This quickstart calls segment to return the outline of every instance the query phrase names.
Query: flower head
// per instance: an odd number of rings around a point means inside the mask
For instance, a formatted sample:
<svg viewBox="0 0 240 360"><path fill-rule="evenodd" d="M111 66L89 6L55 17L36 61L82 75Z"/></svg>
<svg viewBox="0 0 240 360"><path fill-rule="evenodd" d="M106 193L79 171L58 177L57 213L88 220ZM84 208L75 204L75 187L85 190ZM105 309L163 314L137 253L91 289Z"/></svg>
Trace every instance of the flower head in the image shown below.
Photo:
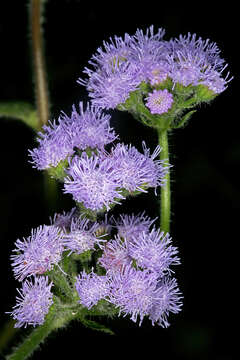
<svg viewBox="0 0 240 360"><path fill-rule="evenodd" d="M138 238L139 234L141 234L143 231L147 233L150 229L151 225L155 222L156 218L152 219L145 215L145 212L136 215L132 214L133 215L128 215L126 214L122 215L117 219L113 219L114 226L116 227L118 231L118 235L122 238L126 239L129 243L133 238Z"/></svg>
<svg viewBox="0 0 240 360"><path fill-rule="evenodd" d="M70 253L74 252L75 253L80 254L88 250L94 249L95 245L97 244L101 247L101 242L105 241L96 236L95 233L99 227L99 223L95 222L91 224L88 219L77 218L72 220L71 226L70 228L70 232L64 235L63 240L64 247L70 250Z"/></svg>
<svg viewBox="0 0 240 360"><path fill-rule="evenodd" d="M156 323L161 326L165 328L169 326L168 317L170 312L175 314L181 311L182 303L182 295L178 287L177 282L175 278L164 277L158 283L153 305L149 313L149 318L152 322L153 326Z"/></svg>
<svg viewBox="0 0 240 360"><path fill-rule="evenodd" d="M61 260L61 256L63 251L63 241L62 243L63 232L58 228L54 226L48 226L44 225L32 230L31 236L25 239L21 240L18 239L15 244L16 247L13 251L15 254L11 256L12 264L15 277L21 281L26 277L37 274L42 274L49 270L51 270L55 264L57 264Z"/></svg>
<svg viewBox="0 0 240 360"><path fill-rule="evenodd" d="M109 272L119 272L123 271L124 267L127 265L131 264L132 260L129 255L126 241L121 239L119 236L116 236L115 239L108 241L105 246L104 249L102 256L98 259L99 264L103 267Z"/></svg>
<svg viewBox="0 0 240 360"><path fill-rule="evenodd" d="M195 86L199 84L203 84L205 85L216 94L220 93L226 89L228 83L232 78L228 80L229 72L224 78L223 72L227 65L223 59L219 56L220 51L215 43L211 43L209 39L205 40L201 38L197 39L196 34L191 35L189 32L187 36L180 36L179 39L169 40L169 54L167 58L171 68L170 75L174 83L179 83L185 86L191 85Z"/></svg>
<svg viewBox="0 0 240 360"><path fill-rule="evenodd" d="M115 306L119 307L120 313L127 314L131 315L131 320L136 322L139 315L141 325L144 316L149 314L149 312L153 305L153 301L155 297L155 292L157 283L157 279L154 273L151 273L147 271L141 271L131 267L132 266L126 266L122 272L118 273L113 273L111 281L111 290L109 296L110 300Z"/></svg>
<svg viewBox="0 0 240 360"><path fill-rule="evenodd" d="M34 277L34 281L27 280L23 282L21 290L18 290L19 295L17 298L17 304L15 305L11 314L14 320L18 320L14 326L18 328L22 326L32 325L34 326L43 324L45 316L48 312L49 308L53 302L52 297L53 296L51 292L52 282L48 284L48 277L39 276L41 277Z"/></svg>
<svg viewBox="0 0 240 360"><path fill-rule="evenodd" d="M69 176L65 179L64 192L72 194L75 201L83 203L85 207L94 210L101 210L105 205L108 211L111 203L119 203L115 200L124 198L117 189L119 184L116 181L116 170L113 166L112 161L108 159L102 160L99 156L95 155L88 157L86 153L83 153L81 158L74 157L69 163L69 168L68 172Z"/></svg>
<svg viewBox="0 0 240 360"><path fill-rule="evenodd" d="M117 174L118 180L120 187L124 188L131 192L137 190L137 191L146 192L145 188L152 187L156 187L164 184L164 178L168 170L168 166L163 166L163 162L159 160L155 160L161 150L161 149L158 145L152 155L150 155L150 150L146 148L144 141L143 146L144 154L140 153L135 147L131 145L127 146L123 144L119 144L113 149L111 154L117 170Z"/></svg>
<svg viewBox="0 0 240 360"><path fill-rule="evenodd" d="M107 276L102 276L98 275L92 271L89 275L83 270L77 278L75 285L77 291L80 299L79 302L84 306L90 309L97 304L99 300L104 299L108 296L109 292L109 280Z"/></svg>
<svg viewBox="0 0 240 360"><path fill-rule="evenodd" d="M55 122L49 122L49 125L43 127L44 132L38 132L39 137L37 139L39 146L31 151L29 151L32 158L32 162L35 167L40 170L52 167L56 167L60 161L64 160L69 156L74 154L75 147L84 150L88 147L102 149L105 145L114 141L117 137L109 124L110 116L101 114L101 111L88 104L85 110L83 108L83 102L79 103L79 113L73 105L71 116L70 117L63 113L61 115L58 120L58 124Z"/></svg>
<svg viewBox="0 0 240 360"><path fill-rule="evenodd" d="M78 79L78 83L86 86L88 91L89 91L89 95L92 99L92 104L99 108L112 109L116 108L119 104L124 103L128 98L131 92L136 90L141 81L140 80L137 75L138 70L136 66L128 62L124 62L120 63L117 62L113 64L107 64L99 69L91 70L86 68L84 72L89 76L89 80L84 80Z"/></svg>
<svg viewBox="0 0 240 360"><path fill-rule="evenodd" d="M158 90L154 89L153 92L148 94L146 105L150 110L151 114L162 114L168 112L168 110L172 107L173 101L173 95L166 89L162 90Z"/></svg>
<svg viewBox="0 0 240 360"><path fill-rule="evenodd" d="M177 248L171 245L171 239L168 233L165 234L159 230L154 229L150 232L145 232L139 233L137 237L133 238L129 245L129 252L130 256L136 260L137 265L142 268L147 269L153 271L157 273L158 277L163 277L166 273L170 273L169 265L176 265L180 263L179 259L176 255L178 252Z"/></svg>

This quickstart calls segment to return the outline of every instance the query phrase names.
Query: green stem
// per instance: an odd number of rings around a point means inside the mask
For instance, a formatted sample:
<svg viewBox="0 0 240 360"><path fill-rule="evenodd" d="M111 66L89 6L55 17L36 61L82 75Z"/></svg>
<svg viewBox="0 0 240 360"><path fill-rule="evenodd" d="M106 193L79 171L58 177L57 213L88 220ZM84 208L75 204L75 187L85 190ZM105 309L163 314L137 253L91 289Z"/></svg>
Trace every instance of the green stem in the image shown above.
<svg viewBox="0 0 240 360"><path fill-rule="evenodd" d="M166 183L164 184L166 185L161 187L160 209L160 219L161 217L160 225L160 229L165 232L169 232L170 228L170 224L171 204L170 181L170 172L168 172L165 178ZM158 129L158 133L159 145L160 145L162 149L160 153L160 160L165 160L166 163L169 163L168 137L168 134L167 130L162 130Z"/></svg>
<svg viewBox="0 0 240 360"><path fill-rule="evenodd" d="M34 73L36 97L38 114L39 118L39 127L41 128L48 121L50 116L49 109L49 104L48 91L46 71L45 66L43 46L42 26L42 14L45 0L30 0L30 17L29 15L32 43L33 70Z"/></svg>
<svg viewBox="0 0 240 360"><path fill-rule="evenodd" d="M71 321L75 315L71 310L66 312L62 316L62 311L54 304L51 308L47 316L43 325L36 327L24 341L18 347L14 349L13 353L7 356L5 360L24 360L30 357L34 351L38 348L40 344L44 342L44 341L52 331L54 331L59 328L61 328Z"/></svg>

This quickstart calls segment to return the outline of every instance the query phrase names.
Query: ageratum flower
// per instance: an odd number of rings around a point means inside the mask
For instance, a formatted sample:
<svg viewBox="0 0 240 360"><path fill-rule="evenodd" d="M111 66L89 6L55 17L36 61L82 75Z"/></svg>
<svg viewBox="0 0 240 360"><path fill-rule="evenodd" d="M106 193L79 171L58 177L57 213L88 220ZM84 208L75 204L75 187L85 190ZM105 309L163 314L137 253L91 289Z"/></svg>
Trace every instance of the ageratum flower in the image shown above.
<svg viewBox="0 0 240 360"><path fill-rule="evenodd" d="M165 176L168 171L169 167L164 161L154 159L159 155L161 149L158 145L151 156L150 154L150 149L147 149L145 142L142 143L144 154L140 153L134 146L129 145L119 144L113 149L111 154L117 171L118 181L121 187L131 192L137 190L137 191L146 192L145 188L151 187L155 187L164 185L165 181Z"/></svg>
<svg viewBox="0 0 240 360"><path fill-rule="evenodd" d="M147 98L146 99L146 106L151 110L149 111L153 114L162 114L168 112L168 110L172 107L173 101L173 95L166 89L162 90L158 90L154 89L152 93L149 93Z"/></svg>
<svg viewBox="0 0 240 360"><path fill-rule="evenodd" d="M22 285L22 289L18 290L19 295L16 299L17 303L13 308L13 310L10 314L12 315L13 319L17 321L14 327L18 328L23 326L32 325L35 327L37 325L43 325L45 317L49 310L49 308L53 302L52 298L53 294L51 292L52 282L48 284L48 277L39 276L41 277L34 277L33 281L28 280L24 281Z"/></svg>
<svg viewBox="0 0 240 360"><path fill-rule="evenodd" d="M83 203L85 207L95 211L101 210L105 206L109 210L112 203L120 203L115 199L122 199L124 198L117 189L119 185L116 181L116 174L117 170L113 167L113 162L109 158L102 159L96 155L89 157L84 152L81 157L74 157L69 163L68 177L65 177L64 192L72 194L75 201Z"/></svg>
<svg viewBox="0 0 240 360"><path fill-rule="evenodd" d="M119 236L117 236L113 239L107 242L104 248L104 250L102 255L98 260L99 264L103 267L109 272L119 272L123 271L124 267L127 265L131 264L132 260L129 255L128 248L126 241L121 239Z"/></svg>
<svg viewBox="0 0 240 360"><path fill-rule="evenodd" d="M109 295L109 280L107 276L102 276L98 275L92 271L88 275L84 269L77 278L75 285L78 294L80 299L79 302L84 306L90 309L97 304L99 300L104 299Z"/></svg>
<svg viewBox="0 0 240 360"><path fill-rule="evenodd" d="M175 278L164 277L158 283L154 299L152 308L150 310L149 315L149 319L152 321L152 325L156 324L164 328L169 327L168 317L170 312L175 314L181 311L182 303L182 295L178 287L177 282Z"/></svg>
<svg viewBox="0 0 240 360"><path fill-rule="evenodd" d="M74 252L75 253L80 254L88 250L93 250L96 244L101 247L101 242L105 241L96 236L95 234L99 227L99 224L96 222L92 223L87 219L82 219L81 217L72 220L70 229L69 233L64 234L63 239L63 243L66 249L70 250L70 253Z"/></svg>
<svg viewBox="0 0 240 360"><path fill-rule="evenodd" d="M114 109L120 104L125 102L129 96L131 92L136 90L141 81L137 75L138 68L135 65L128 62L124 62L120 63L116 62L115 64L109 63L99 69L91 70L86 68L84 71L90 78L87 80L78 79L78 83L86 86L88 91L89 91L89 95L92 99L92 104L98 108L107 109Z"/></svg>
<svg viewBox="0 0 240 360"><path fill-rule="evenodd" d="M21 281L26 277L38 274L42 274L49 270L52 270L53 266L61 260L61 256L63 251L63 243L62 241L63 233L60 228L58 228L55 226L48 226L44 225L32 230L31 235L27 238L22 240L18 239L15 244L14 255L11 256L13 270L15 277Z"/></svg>
<svg viewBox="0 0 240 360"><path fill-rule="evenodd" d="M117 229L118 231L118 235L122 238L126 239L128 242L135 238L137 239L138 237L143 231L147 233L152 225L156 220L158 218L152 219L144 214L146 213L144 212L136 215L132 214L132 215L123 214L117 219L112 218L114 225Z"/></svg>
<svg viewBox="0 0 240 360"><path fill-rule="evenodd" d="M171 245L172 241L169 234L154 229L150 232L145 232L139 233L137 237L132 239L132 240L129 244L129 255L136 260L136 264L141 268L150 270L156 272L159 278L165 276L163 275L168 274L173 270L170 270L169 266L180 264L180 260L176 255L178 252L177 248Z"/></svg>
<svg viewBox="0 0 240 360"><path fill-rule="evenodd" d="M212 42L208 39L204 41L201 37L197 39L196 34L191 35L189 32L187 36L180 35L179 39L170 40L168 44L169 53L167 59L170 66L171 67L170 76L174 83L179 83L185 86L191 85L196 86L200 84L205 85L216 94L223 92L226 89L227 85L232 78L229 79L229 72L224 78L223 72L227 66L224 60L219 56L220 51L216 44Z"/></svg>
<svg viewBox="0 0 240 360"><path fill-rule="evenodd" d="M157 279L154 273L145 270L143 271L137 270L129 266L125 266L122 272L114 273L113 272L110 284L111 288L109 296L110 302L112 302L115 306L119 307L119 311L125 315L129 314L132 321L136 322L138 317L140 321L139 325L141 325L144 316L148 315L150 310L153 306L153 302L155 298L155 295L157 283Z"/></svg>
<svg viewBox="0 0 240 360"><path fill-rule="evenodd" d="M76 147L84 151L87 147L102 149L105 145L114 141L117 137L109 124L110 116L102 114L102 112L88 104L85 110L83 108L83 103L80 101L79 108L79 113L73 105L71 116L69 118L66 114L62 113L57 122L49 122L49 125L43 127L44 132L39 132L37 140L39 144L39 146L31 151L29 151L32 158L32 162L35 167L40 170L52 167L56 167L60 161L64 160L69 156L73 155Z"/></svg>
<svg viewBox="0 0 240 360"><path fill-rule="evenodd" d="M104 42L104 48L99 48L96 53L89 62L93 69L85 68L83 72L89 77L86 80L78 79L78 83L85 86L89 92L93 104L100 108L113 109L127 100L131 92L137 90L139 85L143 81L152 81L152 75L156 69L158 72L161 65L161 73L166 72L168 64L164 65L164 45L161 40L164 34L164 30L160 28L155 35L152 26L143 34L143 30L138 30L134 36L125 35L124 39L117 37L110 39L110 43ZM157 81L166 76L161 74Z"/></svg>

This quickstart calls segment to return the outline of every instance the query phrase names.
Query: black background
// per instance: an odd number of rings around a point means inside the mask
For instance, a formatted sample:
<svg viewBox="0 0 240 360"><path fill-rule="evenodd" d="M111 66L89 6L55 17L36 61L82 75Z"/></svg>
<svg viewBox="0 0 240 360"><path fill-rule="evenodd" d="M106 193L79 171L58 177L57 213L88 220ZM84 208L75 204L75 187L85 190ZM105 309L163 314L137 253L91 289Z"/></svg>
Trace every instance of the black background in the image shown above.
<svg viewBox="0 0 240 360"><path fill-rule="evenodd" d="M87 330L73 323L70 328L52 336L33 359L46 359L51 352L60 357L65 349L88 350L89 358L96 348L103 353L107 351L110 343L119 342L118 351L125 347L128 340L133 341L132 352L149 350L156 351L158 358L183 359L211 359L226 360L234 358L234 325L239 325L236 319L239 299L237 294L238 286L236 271L238 261L239 183L238 171L240 154L238 123L239 49L239 35L237 9L229 2L215 4L200 2L162 2L148 1L144 3L116 2L95 4L89 1L65 0L48 0L45 13L45 48L53 117L57 117L62 109L69 114L72 104L87 99L87 91L76 82L90 57L103 42L113 35L123 36L125 32L133 35L137 28L144 29L152 25L166 29L166 40L191 31L204 39L209 38L218 44L234 78L228 89L210 104L202 106L193 117L185 129L175 131L170 137L170 152L172 168L172 196L173 200L171 232L175 246L179 247L182 264L175 271L184 295L184 306L181 314L171 317L170 329L154 328L147 319L140 328L128 319L102 320L114 330L118 337L110 337ZM47 222L49 217L56 211L68 210L74 205L70 197L63 196L59 188L59 203L47 209L44 197L42 173L32 169L28 161L28 149L34 146L33 132L19 121L0 118L1 186L0 266L1 274L1 325L9 318L4 312L10 310L15 303L17 282L13 278L9 258L15 240L29 235L32 228ZM7 1L0 4L0 101L21 100L34 103L34 96L31 67L27 5L27 1ZM131 116L113 111L112 123L124 143L131 143L140 148L143 139L152 150L157 144L156 134L135 121ZM124 203L116 212L138 212L145 209L150 216L155 216L158 210L155 195L151 192ZM102 343L100 348L88 345ZM135 343L137 336L141 340Z"/></svg>

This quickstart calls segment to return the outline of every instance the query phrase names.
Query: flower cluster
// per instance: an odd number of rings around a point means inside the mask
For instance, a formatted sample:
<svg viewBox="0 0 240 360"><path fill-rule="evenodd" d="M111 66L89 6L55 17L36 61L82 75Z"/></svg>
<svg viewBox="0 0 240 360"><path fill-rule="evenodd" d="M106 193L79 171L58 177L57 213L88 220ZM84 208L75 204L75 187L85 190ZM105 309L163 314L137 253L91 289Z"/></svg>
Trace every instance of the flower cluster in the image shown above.
<svg viewBox="0 0 240 360"><path fill-rule="evenodd" d="M44 132L39 132L37 140L40 145L36 148L29 151L32 160L33 166L40 170L56 167L60 162L65 160L70 156L74 154L75 148L82 150L89 148L103 149L105 145L114 141L117 137L109 124L110 117L109 115L105 115L99 110L93 107L88 104L86 109L84 110L82 101L79 105L79 113L74 105L70 117L63 113L62 113L57 122L49 122L49 125L43 126Z"/></svg>
<svg viewBox="0 0 240 360"><path fill-rule="evenodd" d="M154 221L142 214L135 216L137 217L124 215L120 216L120 223L113 219L115 226L121 230L114 238L109 240L104 246L102 254L98 259L98 263L105 271L105 275L99 275L93 272L93 268L88 275L84 270L78 277L75 285L82 305L90 309L97 304L99 300L106 300L118 308L120 314L129 315L131 319L135 322L139 319L140 326L145 316L149 317L153 324L157 324L163 327L170 326L167 319L170 312L175 313L181 311L182 301L182 297L177 285L176 279L172 278L170 266L179 264L180 262L177 256L178 250L171 245L171 239L169 234L165 234L154 228L150 231L150 227ZM135 224L135 228L131 229L130 224ZM143 225L140 223L143 219Z"/></svg>
<svg viewBox="0 0 240 360"><path fill-rule="evenodd" d="M83 72L88 76L84 79L79 77L78 83L86 87L92 102L98 108L127 110L133 113L136 109L136 98L135 105L130 106L133 94L138 93L139 97L137 101L144 104L151 114L156 114L160 115L168 113L176 116L177 112L175 107L183 108L184 103L178 103L192 96L195 101L194 105L204 101L208 101L212 99L218 94L224 91L231 80L228 73L224 75L227 64L220 56L220 51L216 44L193 35L189 34L167 41L163 39L165 32L161 27L155 34L152 25L145 33L141 30L137 30L135 34L131 36L127 34L123 38L115 36L114 39L110 38L109 42L104 42L102 47L98 48L96 52L89 61L90 67L85 67ZM136 112L141 114L142 108Z"/></svg>

